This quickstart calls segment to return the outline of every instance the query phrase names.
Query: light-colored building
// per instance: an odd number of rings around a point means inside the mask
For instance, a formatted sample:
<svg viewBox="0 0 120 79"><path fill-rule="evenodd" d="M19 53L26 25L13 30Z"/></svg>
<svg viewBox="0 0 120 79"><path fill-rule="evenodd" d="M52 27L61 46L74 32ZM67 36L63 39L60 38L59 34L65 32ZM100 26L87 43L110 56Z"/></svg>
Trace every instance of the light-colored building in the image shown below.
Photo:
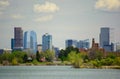
<svg viewBox="0 0 120 79"><path fill-rule="evenodd" d="M118 43L116 43L116 51L119 52L120 52L120 42Z"/></svg>
<svg viewBox="0 0 120 79"><path fill-rule="evenodd" d="M28 50L34 53L38 52L37 51L37 36L35 32L33 31L26 31L24 34L24 48L25 50L30 49Z"/></svg>
<svg viewBox="0 0 120 79"><path fill-rule="evenodd" d="M110 52L113 51L114 51L114 40L113 42L114 38L114 30L112 28L106 27L102 27L100 31L100 47L105 49L105 50Z"/></svg>
<svg viewBox="0 0 120 79"><path fill-rule="evenodd" d="M39 53L42 52L42 44L38 44L37 46L37 50Z"/></svg>
<svg viewBox="0 0 120 79"><path fill-rule="evenodd" d="M78 40L69 39L65 41L66 45L66 48L69 47L73 46L71 47L77 47L78 42L76 41Z"/></svg>

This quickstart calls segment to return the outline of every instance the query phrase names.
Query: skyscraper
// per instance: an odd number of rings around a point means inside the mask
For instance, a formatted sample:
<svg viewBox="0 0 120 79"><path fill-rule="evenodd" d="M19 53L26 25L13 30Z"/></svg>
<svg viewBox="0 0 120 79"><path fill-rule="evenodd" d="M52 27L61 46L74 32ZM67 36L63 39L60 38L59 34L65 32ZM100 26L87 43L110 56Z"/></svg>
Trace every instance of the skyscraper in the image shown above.
<svg viewBox="0 0 120 79"><path fill-rule="evenodd" d="M89 39L77 41L77 40L68 39L70 40L66 40L66 48L71 46L81 49L79 48L88 49L90 46Z"/></svg>
<svg viewBox="0 0 120 79"><path fill-rule="evenodd" d="M37 51L37 37L35 32L33 31L26 31L24 34L24 49L29 49L31 52L36 53Z"/></svg>
<svg viewBox="0 0 120 79"><path fill-rule="evenodd" d="M90 45L89 39L85 39L87 40L80 40L78 43L78 48L89 49Z"/></svg>
<svg viewBox="0 0 120 79"><path fill-rule="evenodd" d="M78 42L76 41L78 40L75 40L69 39L65 41L66 45L66 48L72 46L73 47L77 47Z"/></svg>
<svg viewBox="0 0 120 79"><path fill-rule="evenodd" d="M109 45L110 41L110 28L106 28L108 27L104 28L101 28L100 37L100 47L104 47L105 45Z"/></svg>
<svg viewBox="0 0 120 79"><path fill-rule="evenodd" d="M112 40L113 38L112 39L113 35L112 33L114 33L110 31L113 31L111 29L107 27L103 27L102 29L101 27L100 36L100 47L105 49L107 51L113 51L113 47L114 49Z"/></svg>
<svg viewBox="0 0 120 79"><path fill-rule="evenodd" d="M15 50L19 50L23 49L23 31L21 27L15 27L14 30L14 48Z"/></svg>
<svg viewBox="0 0 120 79"><path fill-rule="evenodd" d="M47 33L43 35L42 38L42 51L51 50L52 50L52 36Z"/></svg>
<svg viewBox="0 0 120 79"><path fill-rule="evenodd" d="M12 37L11 42L11 49L14 50L14 47L15 43L14 45L15 41Z"/></svg>
<svg viewBox="0 0 120 79"><path fill-rule="evenodd" d="M116 51L119 52L120 52L120 43L118 43L120 42L116 43Z"/></svg>

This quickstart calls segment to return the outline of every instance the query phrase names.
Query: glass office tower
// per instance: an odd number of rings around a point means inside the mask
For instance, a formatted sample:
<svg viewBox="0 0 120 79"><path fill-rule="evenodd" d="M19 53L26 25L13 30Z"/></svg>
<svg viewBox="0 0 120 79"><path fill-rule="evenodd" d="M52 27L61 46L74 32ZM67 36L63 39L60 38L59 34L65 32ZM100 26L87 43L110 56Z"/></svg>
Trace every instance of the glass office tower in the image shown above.
<svg viewBox="0 0 120 79"><path fill-rule="evenodd" d="M78 42L76 41L78 40L75 40L69 39L65 41L66 45L66 48L69 47L73 46L71 47L77 47Z"/></svg>
<svg viewBox="0 0 120 79"><path fill-rule="evenodd" d="M103 48L107 51L112 52L110 51L114 51L114 46L113 42L115 41L113 41L114 39L113 35L114 36L113 32L114 33L112 29L107 27L103 27L102 29L101 27L100 34L100 47Z"/></svg>
<svg viewBox="0 0 120 79"><path fill-rule="evenodd" d="M108 27L104 28L101 28L100 37L100 47L104 47L105 45L109 45L110 41L110 28L106 28Z"/></svg>
<svg viewBox="0 0 120 79"><path fill-rule="evenodd" d="M47 33L43 35L42 38L42 51L51 50L52 50L52 36Z"/></svg>
<svg viewBox="0 0 120 79"><path fill-rule="evenodd" d="M26 31L24 34L24 49L28 49L32 51L30 52L36 53L37 51L37 37L35 32L33 31Z"/></svg>

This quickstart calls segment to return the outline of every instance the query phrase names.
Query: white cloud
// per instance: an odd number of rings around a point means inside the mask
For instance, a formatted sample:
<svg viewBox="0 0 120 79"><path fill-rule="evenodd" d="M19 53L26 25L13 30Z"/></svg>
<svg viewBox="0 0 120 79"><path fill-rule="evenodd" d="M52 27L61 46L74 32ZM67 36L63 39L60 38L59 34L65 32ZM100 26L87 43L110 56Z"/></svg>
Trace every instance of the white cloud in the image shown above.
<svg viewBox="0 0 120 79"><path fill-rule="evenodd" d="M25 17L20 14L14 14L10 16L12 17L10 18L17 19L21 19Z"/></svg>
<svg viewBox="0 0 120 79"><path fill-rule="evenodd" d="M49 21L53 19L53 15L49 15L45 16L39 17L34 20L37 22L44 22Z"/></svg>
<svg viewBox="0 0 120 79"><path fill-rule="evenodd" d="M6 9L10 4L8 0L0 0L0 15L1 17L4 13L4 9L5 11Z"/></svg>
<svg viewBox="0 0 120 79"><path fill-rule="evenodd" d="M2 7L9 6L10 5L9 1L5 0L1 0L0 2L0 6L4 6Z"/></svg>
<svg viewBox="0 0 120 79"><path fill-rule="evenodd" d="M49 12L53 13L59 10L59 7L54 3L46 1L45 4L35 4L34 7L34 11L38 13L42 12L49 13Z"/></svg>
<svg viewBox="0 0 120 79"><path fill-rule="evenodd" d="M120 11L120 0L98 0L96 3L95 8L98 9L110 11Z"/></svg>
<svg viewBox="0 0 120 79"><path fill-rule="evenodd" d="M8 0L1 0L0 3L0 9L4 9L11 4L9 2Z"/></svg>

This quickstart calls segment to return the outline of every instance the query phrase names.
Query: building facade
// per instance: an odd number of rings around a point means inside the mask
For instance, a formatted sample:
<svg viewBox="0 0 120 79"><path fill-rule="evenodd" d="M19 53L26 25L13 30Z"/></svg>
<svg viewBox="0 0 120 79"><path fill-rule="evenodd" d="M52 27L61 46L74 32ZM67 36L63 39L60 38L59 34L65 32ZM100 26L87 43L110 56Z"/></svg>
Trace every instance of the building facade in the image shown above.
<svg viewBox="0 0 120 79"><path fill-rule="evenodd" d="M58 47L54 47L55 55L55 56L57 59L60 52L60 49Z"/></svg>
<svg viewBox="0 0 120 79"><path fill-rule="evenodd" d="M14 50L19 50L23 49L23 31L21 27L15 27L14 30L14 43L13 47L14 45Z"/></svg>
<svg viewBox="0 0 120 79"><path fill-rule="evenodd" d="M65 41L66 47L67 48L68 47L72 47L70 46L74 47L77 47L78 45L78 44L77 40L75 40L69 39Z"/></svg>
<svg viewBox="0 0 120 79"><path fill-rule="evenodd" d="M15 41L12 37L11 42L11 49L14 50Z"/></svg>
<svg viewBox="0 0 120 79"><path fill-rule="evenodd" d="M42 44L38 44L37 46L37 50L39 53L42 52Z"/></svg>
<svg viewBox="0 0 120 79"><path fill-rule="evenodd" d="M37 36L35 32L33 31L26 31L24 34L24 49L26 49L27 51L27 49L31 51L32 53L36 53L37 51Z"/></svg>
<svg viewBox="0 0 120 79"><path fill-rule="evenodd" d="M119 52L120 52L120 42L116 43L116 51Z"/></svg>
<svg viewBox="0 0 120 79"><path fill-rule="evenodd" d="M113 34L111 33L114 33L110 31L113 31L111 29L107 27L103 27L102 29L101 27L100 34L100 47L105 49L105 50L110 52L113 51L114 51L113 38Z"/></svg>
<svg viewBox="0 0 120 79"><path fill-rule="evenodd" d="M52 50L52 35L50 35L47 33L43 35L42 38L42 51L51 50Z"/></svg>
<svg viewBox="0 0 120 79"><path fill-rule="evenodd" d="M87 40L80 40L78 43L78 48L81 49L81 48L84 49L89 49L90 48L90 44L89 39L85 39Z"/></svg>
<svg viewBox="0 0 120 79"><path fill-rule="evenodd" d="M90 45L89 39L77 41L77 40L68 39L70 40L66 40L66 48L71 46L74 47L81 49L89 49Z"/></svg>

